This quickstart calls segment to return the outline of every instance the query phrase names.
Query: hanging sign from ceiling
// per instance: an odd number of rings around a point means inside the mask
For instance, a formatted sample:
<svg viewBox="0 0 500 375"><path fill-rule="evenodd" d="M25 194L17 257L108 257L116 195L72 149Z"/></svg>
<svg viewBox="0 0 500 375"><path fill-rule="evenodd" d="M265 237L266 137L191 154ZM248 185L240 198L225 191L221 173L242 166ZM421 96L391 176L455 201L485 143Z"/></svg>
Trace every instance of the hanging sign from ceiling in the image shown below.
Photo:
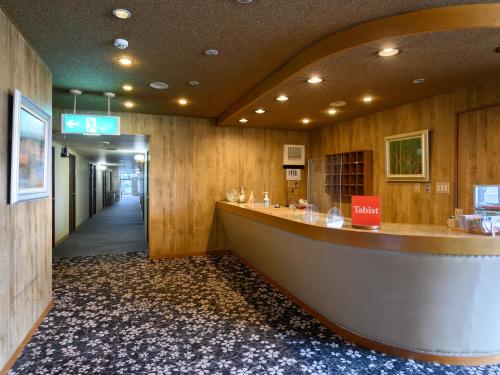
<svg viewBox="0 0 500 375"><path fill-rule="evenodd" d="M61 121L61 132L67 134L103 135L120 135L120 117L112 116L87 115L83 114L63 114Z"/></svg>

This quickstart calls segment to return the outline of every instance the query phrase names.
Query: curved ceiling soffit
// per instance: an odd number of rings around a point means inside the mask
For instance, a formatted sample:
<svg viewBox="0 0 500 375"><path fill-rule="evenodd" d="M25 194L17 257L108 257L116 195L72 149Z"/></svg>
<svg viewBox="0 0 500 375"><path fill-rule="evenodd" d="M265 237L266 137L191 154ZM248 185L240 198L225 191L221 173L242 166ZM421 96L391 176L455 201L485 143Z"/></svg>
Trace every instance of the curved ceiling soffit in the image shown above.
<svg viewBox="0 0 500 375"><path fill-rule="evenodd" d="M304 50L289 61L277 71L256 86L222 113L217 119L217 125L226 125L239 113L255 103L263 96L274 88L292 77L308 66L325 57L369 43L389 38L421 33L441 32L468 29L489 28L500 28L500 4L474 4L436 8L413 12L370 21L334 34L318 42Z"/></svg>

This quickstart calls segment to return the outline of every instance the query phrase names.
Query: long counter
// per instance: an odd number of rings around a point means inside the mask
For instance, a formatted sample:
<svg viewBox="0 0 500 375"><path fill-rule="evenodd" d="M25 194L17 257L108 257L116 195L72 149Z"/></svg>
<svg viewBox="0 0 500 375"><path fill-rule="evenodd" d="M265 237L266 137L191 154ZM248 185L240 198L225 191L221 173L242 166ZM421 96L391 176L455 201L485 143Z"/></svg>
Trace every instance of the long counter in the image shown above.
<svg viewBox="0 0 500 375"><path fill-rule="evenodd" d="M227 237L228 246L233 252L335 331L364 346L394 354L420 359L456 364L500 363L500 292L500 239L453 231L443 226L411 225L383 223L381 229L375 232L353 229L348 221L339 229L326 228L324 214L318 214L312 222L302 212L283 208L265 208L260 204L251 205L217 202L218 212Z"/></svg>

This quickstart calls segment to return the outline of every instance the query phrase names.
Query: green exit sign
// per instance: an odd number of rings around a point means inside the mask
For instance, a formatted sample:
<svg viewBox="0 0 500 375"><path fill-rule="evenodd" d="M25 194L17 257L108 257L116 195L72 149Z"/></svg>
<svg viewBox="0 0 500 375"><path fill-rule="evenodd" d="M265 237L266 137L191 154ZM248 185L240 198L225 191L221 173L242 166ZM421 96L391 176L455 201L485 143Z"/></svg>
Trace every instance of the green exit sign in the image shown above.
<svg viewBox="0 0 500 375"><path fill-rule="evenodd" d="M62 114L62 121L61 132L68 134L102 135L120 135L120 117L112 116L84 115L86 114Z"/></svg>

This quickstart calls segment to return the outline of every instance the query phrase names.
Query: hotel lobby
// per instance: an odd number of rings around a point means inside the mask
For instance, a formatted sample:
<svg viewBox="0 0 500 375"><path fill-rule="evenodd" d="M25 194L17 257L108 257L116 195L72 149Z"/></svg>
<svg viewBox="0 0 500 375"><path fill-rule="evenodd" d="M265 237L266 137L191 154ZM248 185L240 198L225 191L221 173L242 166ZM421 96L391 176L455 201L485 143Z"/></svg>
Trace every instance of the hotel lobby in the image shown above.
<svg viewBox="0 0 500 375"><path fill-rule="evenodd" d="M496 1L436 0L411 1L267 0L174 0L66 1L0 0L0 257L0 375L45 374L444 374L500 374L500 117L500 3Z"/></svg>

